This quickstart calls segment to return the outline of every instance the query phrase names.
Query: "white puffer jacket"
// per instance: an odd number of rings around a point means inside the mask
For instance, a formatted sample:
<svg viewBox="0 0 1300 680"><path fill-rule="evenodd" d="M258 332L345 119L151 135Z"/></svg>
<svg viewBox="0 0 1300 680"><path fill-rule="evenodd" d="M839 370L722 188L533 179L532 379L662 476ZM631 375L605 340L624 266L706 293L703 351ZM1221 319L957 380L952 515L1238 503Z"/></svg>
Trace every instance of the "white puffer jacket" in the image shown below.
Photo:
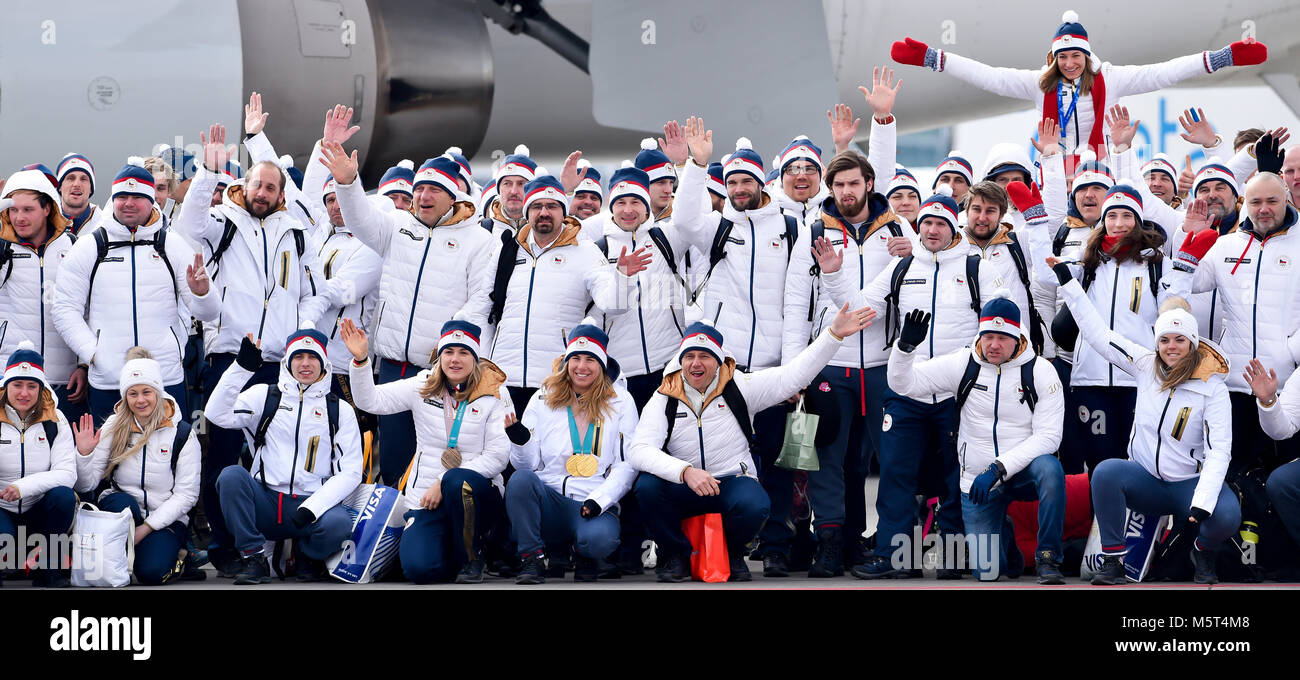
<svg viewBox="0 0 1300 680"><path fill-rule="evenodd" d="M440 329L470 298L482 270L488 267L494 242L490 233L480 227L469 201L457 201L433 228L423 224L410 211L382 210L369 201L363 192L360 180L348 185L338 185L337 194L344 222L363 244L374 250L384 260L373 332L373 351L381 358L428 367L436 350Z"/></svg>
<svg viewBox="0 0 1300 680"><path fill-rule="evenodd" d="M700 412L694 412L686 392L685 379L676 358L667 366L664 382L645 406L633 440L629 461L637 470L653 474L667 481L680 483L685 469L692 466L707 471L715 477L734 476L756 476L756 468L747 442L736 416L721 395L727 383L734 380L744 398L751 422L754 415L791 397L807 385L835 354L843 342L832 337L828 328L790 363L750 373L739 371L729 351L718 371L714 386L704 397ZM676 423L669 438L666 408L670 398L675 400ZM696 422L693 428L689 421L693 415Z"/></svg>
<svg viewBox="0 0 1300 680"><path fill-rule="evenodd" d="M330 230L324 241L311 245L317 250L324 282L321 291L329 305L321 318L319 329L329 338L327 352L334 372L343 373L347 371L351 356L338 330L344 318L351 319L368 332L373 332L372 323L383 265L382 258L358 239L345 227L327 226Z"/></svg>
<svg viewBox="0 0 1300 680"><path fill-rule="evenodd" d="M989 364L979 349L977 335L969 348L920 362L915 361L918 352L893 351L889 359L887 378L890 388L901 395L921 400L936 392L957 392L972 357L981 369L961 411L957 447L961 469L960 489L968 493L975 478L996 460L1001 462L1009 479L1032 463L1038 456L1055 454L1062 436L1064 411L1064 394L1058 375L1048 361L1036 356L1026 334L1022 332L1019 351L1002 365ZM1021 369L1027 362L1033 362L1033 379L1038 401L1033 411L1022 399Z"/></svg>
<svg viewBox="0 0 1300 680"><path fill-rule="evenodd" d="M633 302L634 280L616 271L593 242L578 238L582 227L575 218L566 218L561 226L563 230L547 248L535 255L531 225L525 225L514 237L519 246L507 287L502 317L497 323L489 358L506 373L508 386L538 387L543 379L551 373L553 359L564 354L568 332L581 323L588 313L588 303L604 312L607 317L625 313ZM499 241L483 270L477 289L465 308L471 321L486 330L492 305L490 297L497 272L497 262L503 243Z"/></svg>
<svg viewBox="0 0 1300 680"><path fill-rule="evenodd" d="M1108 328L1095 307L1089 302L1077 280L1061 288L1080 329L1080 337L1097 347L1101 356L1137 380L1137 398L1133 429L1129 437L1128 456L1152 475L1164 481L1176 482L1200 476L1191 505L1213 513L1231 459L1232 439L1232 411L1225 379L1232 371L1229 362L1214 344L1202 338L1197 348L1201 360L1192 378L1170 390L1163 389L1157 372L1154 340L1143 346Z"/></svg>
<svg viewBox="0 0 1300 680"><path fill-rule="evenodd" d="M839 214L831 197L824 200L820 218L825 236L834 248L842 250L844 255L840 276L863 288L896 259L888 253L888 240L897 232L911 240L914 254L921 250L915 231L904 218L894 215L882 195L874 193L869 198L872 206L871 215L862 227L860 244L849 232L853 230ZM835 306L820 277L810 275L815 262L811 249L812 228L801 232L787 273L784 296L784 316L782 346L782 363L788 363L830 324L839 308ZM889 355L883 318L879 318L870 327L844 342L829 365L860 369L884 365Z"/></svg>
<svg viewBox="0 0 1300 680"><path fill-rule="evenodd" d="M369 363L359 366L353 363L348 370L354 399L359 408L378 416L411 411L416 431L416 451L411 463L401 480L394 484L407 498L408 507L416 508L426 489L440 481L446 470L440 458L448 447L449 433L443 395L425 399L419 396L433 369L426 369L409 378L376 386ZM491 361L481 360L482 378L468 397L458 436L457 447L462 456L461 467L476 472L502 489L501 475L509 461L510 443L505 434L504 418L511 406L501 387L506 377Z"/></svg>
<svg viewBox="0 0 1300 680"><path fill-rule="evenodd" d="M902 280L898 305L898 322L900 330L902 320L908 312L917 309L931 313L931 319L926 336L916 350L922 358L931 358L959 350L978 332L979 312L975 309L967 279L966 259L970 254L967 242L959 233L947 248L937 253L918 247L913 250L913 260ZM888 312L886 301L894 271L904 259L896 258L860 291L856 282L843 275L844 269L831 273L823 273L822 278L837 308L847 301L851 310L869 306L878 314L872 325L886 325ZM979 266L979 307L995 297L997 289L993 284L991 272ZM936 393L927 397L928 403L937 403L952 397L952 393Z"/></svg>
<svg viewBox="0 0 1300 680"><path fill-rule="evenodd" d="M226 188L221 205L211 209L202 201L185 201L174 228L202 245L206 262L211 266L211 259L222 238L227 220L235 226L235 236L213 271L213 285L221 298L222 310L218 323L205 327L205 350L208 354L237 352L247 332L261 342L265 360L278 361L283 355L283 339L295 330L318 322L327 302L318 289L323 283L316 253L307 246L307 228L299 219L292 216L283 203L265 219L254 218L246 208L243 182L235 182ZM218 182L218 175L200 167L190 189L197 197L210 196ZM301 234L304 248L300 258L294 233Z"/></svg>
<svg viewBox="0 0 1300 680"><path fill-rule="evenodd" d="M159 361L165 386L183 382L182 358L189 331L181 319L184 308L202 321L215 321L222 310L218 287L214 283L206 296L193 296L186 280L187 267L193 264L194 252L185 239L175 235L165 238L166 263L152 245L163 227L156 208L149 222L133 232L107 213L99 224L106 231L111 249L96 270L97 246L92 233L85 233L67 253L60 268L54 304L55 326L82 363L90 365L89 383L97 389L116 390L128 348L142 345ZM112 247L117 242L139 242L132 246ZM91 271L96 272L92 286Z"/></svg>
<svg viewBox="0 0 1300 680"><path fill-rule="evenodd" d="M698 208L706 193L707 170L693 162L688 162L681 174L680 185L673 204L674 227L705 256L700 269L707 273L707 257L723 217L733 223L725 248L726 254L705 283L698 300L705 321L717 328L733 351L741 368L752 370L778 365L781 359L783 300L786 274L795 244L788 243L785 218L777 202L763 190L759 208L742 212L736 210L728 199L721 214L714 212L702 213Z"/></svg>
<svg viewBox="0 0 1300 680"><path fill-rule="evenodd" d="M598 470L590 477L571 476L566 469L566 461L576 451L571 435L567 408L553 409L545 404L545 390L539 390L530 400L519 422L531 431L528 441L522 445L512 444L510 460L516 470L532 470L548 487L575 501L593 500L603 509L608 509L630 491L639 472L627 462L639 418L634 400L624 389L616 387L609 416L596 427L597 444L591 452L598 457ZM577 433L580 438L587 436L584 428Z"/></svg>
<svg viewBox="0 0 1300 680"><path fill-rule="evenodd" d="M74 436L65 416L57 409L52 393L44 388L41 399L40 414L24 429L16 412L7 404L0 412L0 490L12 485L17 486L21 495L17 501L0 501L0 508L15 513L21 513L34 508L48 490L63 486L71 488L76 484L77 473L75 459L76 453ZM57 423L57 434L52 445L48 440L44 424L45 421Z"/></svg>
<svg viewBox="0 0 1300 680"><path fill-rule="evenodd" d="M1288 349L1288 339L1300 329L1300 231L1294 231L1299 217L1295 208L1287 206L1284 224L1261 240L1249 218L1242 221L1238 231L1220 237L1207 253L1197 271L1192 286L1193 292L1218 290L1217 300L1224 310L1223 348L1233 366L1244 367L1253 356L1275 371L1280 385L1295 371L1296 362ZM1239 371L1233 371L1227 379L1229 389L1234 392L1250 393L1250 389Z"/></svg>
<svg viewBox="0 0 1300 680"><path fill-rule="evenodd" d="M1022 327L1029 338L1030 318L1029 303L1034 276L1033 263L1036 255L1028 238L1023 238L1024 231L1018 233L1006 221L983 248L971 241L969 253L981 256L981 271L987 270L995 289L1005 289L1010 293L1009 297L1019 308ZM1028 288L1022 281L1011 250L1014 237L1024 256L1025 272L1030 284ZM963 233L969 239L968 227Z"/></svg>
<svg viewBox="0 0 1300 680"><path fill-rule="evenodd" d="M287 357L281 361L277 385L281 393L279 405L267 429L264 448L255 451L250 470L254 478L272 491L310 496L302 504L317 518L344 500L362 482L362 444L355 413L346 400L338 399L338 431L331 442L327 398L331 385L331 372L328 364L319 380L305 388L290 374ZM249 449L254 451L253 436L262 418L268 386L260 383L240 392L252 374L235 362L221 377L208 400L204 416L217 427L244 430Z"/></svg>
<svg viewBox="0 0 1300 680"><path fill-rule="evenodd" d="M186 521L186 515L199 499L200 485L201 453L199 441L192 430L185 440L172 468L177 423L181 419L175 399L164 393L162 407L167 409L168 416L151 435L142 449L115 467L110 478L111 487L103 493L125 492L135 499L144 517L144 522L154 530L161 530L178 521ZM77 455L77 493L83 497L99 485L108 466L113 442L110 434L118 417L115 413L106 419L102 428L100 441L89 455ZM138 442L141 433L132 428L128 441L128 448Z"/></svg>
<svg viewBox="0 0 1300 680"><path fill-rule="evenodd" d="M631 309L625 313L605 318L603 326L609 337L608 354L618 361L625 376L631 377L649 374L662 369L680 344L686 324L684 318L685 295L683 254L689 245L669 223L643 224L634 232L627 232L613 222L612 217L607 216L602 235L606 244L606 261L616 267L618 257L625 247L629 254L642 247L649 247L652 259L648 268L634 276ZM668 264L668 259L654 244L648 233L652 225L660 227L677 261L678 276L674 276Z"/></svg>
<svg viewBox="0 0 1300 680"><path fill-rule="evenodd" d="M42 247L34 250L21 242L9 220L8 210L0 212L0 239L10 242L11 260L0 264L0 356L9 357L21 342L30 341L45 360L44 367L47 379L53 385L65 385L77 364L77 358L56 330L53 311L54 294L61 264L74 242L65 217L55 211L53 234Z"/></svg>

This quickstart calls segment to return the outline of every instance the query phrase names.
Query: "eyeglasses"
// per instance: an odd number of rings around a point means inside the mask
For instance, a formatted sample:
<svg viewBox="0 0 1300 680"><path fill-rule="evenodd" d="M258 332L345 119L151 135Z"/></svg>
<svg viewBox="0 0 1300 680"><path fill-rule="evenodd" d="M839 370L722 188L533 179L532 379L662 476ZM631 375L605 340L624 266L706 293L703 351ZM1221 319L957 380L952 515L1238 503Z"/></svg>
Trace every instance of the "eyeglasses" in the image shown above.
<svg viewBox="0 0 1300 680"><path fill-rule="evenodd" d="M819 173L818 167L811 165L791 165L784 169L784 174L793 176L802 175L815 175Z"/></svg>

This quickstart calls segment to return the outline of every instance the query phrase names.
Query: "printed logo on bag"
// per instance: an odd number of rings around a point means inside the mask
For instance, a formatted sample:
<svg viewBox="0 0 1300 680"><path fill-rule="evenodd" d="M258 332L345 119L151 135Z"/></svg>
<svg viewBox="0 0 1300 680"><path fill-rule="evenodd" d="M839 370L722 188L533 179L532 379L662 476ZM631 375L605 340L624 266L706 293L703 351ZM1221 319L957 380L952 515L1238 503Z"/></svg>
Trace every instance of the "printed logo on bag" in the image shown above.
<svg viewBox="0 0 1300 680"><path fill-rule="evenodd" d="M887 413L883 416L882 425L882 431L888 431L892 426L892 415Z"/></svg>
<svg viewBox="0 0 1300 680"><path fill-rule="evenodd" d="M823 392L830 392L831 388L827 382L824 381L819 384L818 389Z"/></svg>
<svg viewBox="0 0 1300 680"><path fill-rule="evenodd" d="M445 242L445 247L450 251L456 251L459 247L459 243L455 239L451 239Z"/></svg>
<svg viewBox="0 0 1300 680"><path fill-rule="evenodd" d="M1283 254L1279 255L1276 261L1277 266L1281 269L1288 269L1291 265L1291 260L1289 255Z"/></svg>

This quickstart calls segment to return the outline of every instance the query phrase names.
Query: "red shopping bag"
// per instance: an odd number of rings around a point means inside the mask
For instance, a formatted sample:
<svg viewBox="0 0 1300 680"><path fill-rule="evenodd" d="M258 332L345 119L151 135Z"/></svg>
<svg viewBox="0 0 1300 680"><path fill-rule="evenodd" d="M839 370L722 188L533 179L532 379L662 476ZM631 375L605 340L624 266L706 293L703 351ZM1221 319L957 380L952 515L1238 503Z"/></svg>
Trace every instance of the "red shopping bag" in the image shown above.
<svg viewBox="0 0 1300 680"><path fill-rule="evenodd" d="M682 523L683 530L692 546L692 552L690 560L691 571L694 579L710 583L726 582L730 577L729 558L723 529L722 516L718 513L709 513L686 518Z"/></svg>

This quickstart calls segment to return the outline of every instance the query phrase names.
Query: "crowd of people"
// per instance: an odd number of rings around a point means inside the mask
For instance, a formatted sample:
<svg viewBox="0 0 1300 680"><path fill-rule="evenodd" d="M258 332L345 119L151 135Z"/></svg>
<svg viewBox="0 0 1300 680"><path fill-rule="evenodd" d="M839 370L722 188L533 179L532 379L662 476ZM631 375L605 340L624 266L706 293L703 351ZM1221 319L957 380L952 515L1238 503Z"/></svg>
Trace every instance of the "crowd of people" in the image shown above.
<svg viewBox="0 0 1300 680"><path fill-rule="evenodd" d="M0 535L69 533L79 500L135 517L135 577L141 585L205 578L204 561L238 585L272 580L270 544L290 538L297 579L319 580L353 530L343 501L365 482L399 490L405 519L395 576L416 583L481 583L487 574L530 585L571 572L579 582L642 573L649 544L660 582L690 579L692 546L681 521L707 512L721 515L731 581L750 581L753 560L766 578L907 578L922 571L898 557L915 528L961 539L972 558L939 563L938 578L1015 579L1030 567L1040 584L1061 584L1080 567L1063 546L1068 476L1084 475L1102 558L1092 584L1125 582L1126 512L1172 516L1197 583L1214 583L1238 536L1257 536L1266 516L1284 526L1270 540L1300 542L1300 377L1300 247L1293 253L1300 152L1285 150L1285 128L1242 130L1228 145L1199 109L1183 117L1184 139L1205 149L1206 164L1181 170L1161 153L1140 164L1122 97L1268 58L1263 44L1250 40L1152 65L1116 66L1100 61L1074 13L1065 14L1041 69L994 68L909 38L892 45L894 61L950 74L993 93L1039 103L1035 162L1018 139L995 145L981 169L957 153L941 160L929 190L896 161L895 72L879 67L863 97L872 114L866 156L853 147L860 123L844 103L828 111L834 154L798 136L767 163L745 138L720 155L702 118L669 122L605 180L576 150L555 176L517 147L480 187L462 150L390 168L369 193L359 177L351 108L327 111L321 138L300 170L274 150L259 94L245 108L246 172L220 124L201 134L201 156L174 149L129 161L114 175L103 207L89 202L98 181L92 160L75 153L9 174L0 190L0 354L6 358L0 414ZM793 409L818 414L815 471L777 465ZM1037 548L1021 556L1007 510L1015 500L1037 501ZM875 535L868 536L865 485L878 468ZM33 571L37 585L67 586L69 573L57 565Z"/></svg>

